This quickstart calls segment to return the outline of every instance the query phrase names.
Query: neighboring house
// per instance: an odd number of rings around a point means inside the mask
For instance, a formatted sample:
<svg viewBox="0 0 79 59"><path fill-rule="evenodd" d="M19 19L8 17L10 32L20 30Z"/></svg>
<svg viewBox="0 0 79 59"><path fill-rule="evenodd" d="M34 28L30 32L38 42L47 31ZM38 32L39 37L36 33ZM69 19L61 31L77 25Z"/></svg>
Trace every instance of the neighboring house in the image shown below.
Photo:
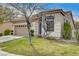
<svg viewBox="0 0 79 59"><path fill-rule="evenodd" d="M72 29L72 34L74 38L74 30L75 30L74 26L74 22L73 17L71 11L65 12L61 9L55 9L53 10L52 10L41 12L38 14L32 16L32 21L33 19L32 24L32 28L34 31L34 35L37 36L42 36L46 35L48 38L48 36L51 37L62 38L63 36L63 27L65 22L70 22ZM12 24L14 35L28 35L27 26L26 28L27 24L26 25L25 20L21 20L23 19L16 21L14 22L16 23L12 23L13 25ZM0 29L1 31L1 27L0 25ZM8 26L6 25L5 25L6 27Z"/></svg>
<svg viewBox="0 0 79 59"><path fill-rule="evenodd" d="M76 30L79 29L79 21L75 21L75 26Z"/></svg>

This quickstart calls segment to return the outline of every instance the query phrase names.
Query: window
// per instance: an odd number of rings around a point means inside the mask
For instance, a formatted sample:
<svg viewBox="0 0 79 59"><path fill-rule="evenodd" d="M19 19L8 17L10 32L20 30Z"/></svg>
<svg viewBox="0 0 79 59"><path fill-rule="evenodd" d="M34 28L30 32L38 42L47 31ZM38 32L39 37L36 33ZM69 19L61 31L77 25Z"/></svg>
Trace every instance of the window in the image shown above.
<svg viewBox="0 0 79 59"><path fill-rule="evenodd" d="M18 27L18 25L15 25L15 27Z"/></svg>
<svg viewBox="0 0 79 59"><path fill-rule="evenodd" d="M20 27L23 27L23 25L20 25Z"/></svg>
<svg viewBox="0 0 79 59"><path fill-rule="evenodd" d="M54 19L54 16L47 16L46 19Z"/></svg>
<svg viewBox="0 0 79 59"><path fill-rule="evenodd" d="M15 27L26 27L26 25L15 25Z"/></svg>
<svg viewBox="0 0 79 59"><path fill-rule="evenodd" d="M47 30L48 31L54 31L54 16L47 16L46 18Z"/></svg>
<svg viewBox="0 0 79 59"><path fill-rule="evenodd" d="M20 27L20 25L17 26Z"/></svg>

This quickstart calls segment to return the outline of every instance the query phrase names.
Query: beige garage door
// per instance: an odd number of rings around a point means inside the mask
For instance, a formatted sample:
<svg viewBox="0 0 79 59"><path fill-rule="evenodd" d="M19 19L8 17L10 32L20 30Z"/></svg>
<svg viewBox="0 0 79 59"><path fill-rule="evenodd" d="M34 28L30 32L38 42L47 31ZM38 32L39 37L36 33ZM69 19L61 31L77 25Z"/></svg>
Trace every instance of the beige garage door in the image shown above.
<svg viewBox="0 0 79 59"><path fill-rule="evenodd" d="M15 25L15 35L23 36L27 36L28 32L27 31L26 25Z"/></svg>

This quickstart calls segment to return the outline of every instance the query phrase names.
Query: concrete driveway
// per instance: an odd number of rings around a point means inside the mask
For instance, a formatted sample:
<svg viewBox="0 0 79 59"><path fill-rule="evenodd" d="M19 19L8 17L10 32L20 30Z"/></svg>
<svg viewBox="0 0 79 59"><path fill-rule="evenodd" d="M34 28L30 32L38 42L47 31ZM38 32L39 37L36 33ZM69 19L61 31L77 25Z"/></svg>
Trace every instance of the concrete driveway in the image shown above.
<svg viewBox="0 0 79 59"><path fill-rule="evenodd" d="M0 43L12 40L14 40L18 38L22 38L24 36L4 36L0 37ZM9 53L1 50L1 47L0 50L0 56L20 56L18 55Z"/></svg>
<svg viewBox="0 0 79 59"><path fill-rule="evenodd" d="M24 36L1 36L0 39L0 43L12 40L19 38L22 38Z"/></svg>

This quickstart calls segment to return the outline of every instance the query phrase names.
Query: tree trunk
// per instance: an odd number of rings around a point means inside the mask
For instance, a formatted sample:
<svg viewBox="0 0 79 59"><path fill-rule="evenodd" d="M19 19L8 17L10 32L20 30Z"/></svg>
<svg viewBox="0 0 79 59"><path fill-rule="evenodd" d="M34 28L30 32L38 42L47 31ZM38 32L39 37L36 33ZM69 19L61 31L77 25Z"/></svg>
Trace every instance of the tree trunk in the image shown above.
<svg viewBox="0 0 79 59"><path fill-rule="evenodd" d="M29 26L27 26L28 30L28 32L29 44L32 45L32 39L31 34L31 30Z"/></svg>
<svg viewBox="0 0 79 59"><path fill-rule="evenodd" d="M26 17L26 13L25 16L27 25L28 33L29 44L32 45L32 41L31 32L31 28L30 30L31 25L29 21L29 18Z"/></svg>

